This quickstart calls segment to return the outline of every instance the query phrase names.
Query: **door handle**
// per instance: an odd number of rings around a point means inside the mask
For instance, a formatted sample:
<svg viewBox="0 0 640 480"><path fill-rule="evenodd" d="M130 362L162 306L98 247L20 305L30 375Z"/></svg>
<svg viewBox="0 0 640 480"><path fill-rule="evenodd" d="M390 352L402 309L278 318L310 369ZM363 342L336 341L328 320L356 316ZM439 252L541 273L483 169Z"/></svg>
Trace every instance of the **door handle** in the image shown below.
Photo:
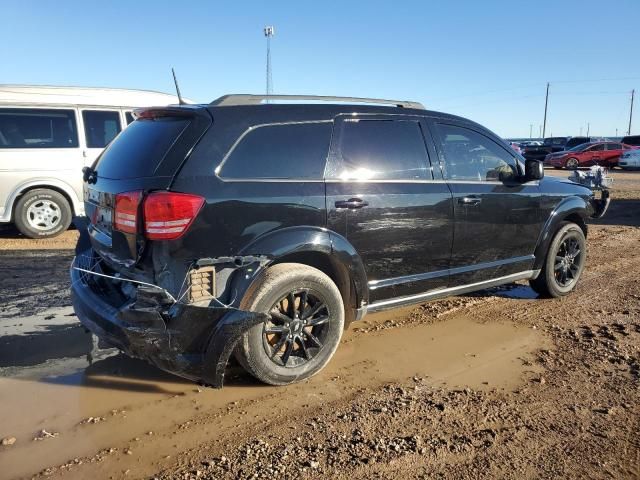
<svg viewBox="0 0 640 480"><path fill-rule="evenodd" d="M481 198L474 196L468 196L466 197L462 197L458 198L458 203L462 205L464 205L471 206L480 204L482 200Z"/></svg>
<svg viewBox="0 0 640 480"><path fill-rule="evenodd" d="M359 209L368 206L368 202L364 201L359 198L351 198L348 200L341 200L335 202L335 207L340 209L342 208L355 209Z"/></svg>

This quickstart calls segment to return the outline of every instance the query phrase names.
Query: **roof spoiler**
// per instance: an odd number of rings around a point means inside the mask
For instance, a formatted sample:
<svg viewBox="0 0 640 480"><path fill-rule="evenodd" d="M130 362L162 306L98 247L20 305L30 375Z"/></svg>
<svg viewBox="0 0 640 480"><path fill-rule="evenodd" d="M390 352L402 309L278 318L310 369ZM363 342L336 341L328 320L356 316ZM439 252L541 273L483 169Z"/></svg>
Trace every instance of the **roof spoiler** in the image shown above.
<svg viewBox="0 0 640 480"><path fill-rule="evenodd" d="M412 101L405 101L382 99L354 97L326 96L302 95L265 95L243 94L231 94L222 96L211 102L211 105L222 106L257 105L273 101L322 102L359 103L386 105L402 108L408 108L425 110L425 108L421 103Z"/></svg>

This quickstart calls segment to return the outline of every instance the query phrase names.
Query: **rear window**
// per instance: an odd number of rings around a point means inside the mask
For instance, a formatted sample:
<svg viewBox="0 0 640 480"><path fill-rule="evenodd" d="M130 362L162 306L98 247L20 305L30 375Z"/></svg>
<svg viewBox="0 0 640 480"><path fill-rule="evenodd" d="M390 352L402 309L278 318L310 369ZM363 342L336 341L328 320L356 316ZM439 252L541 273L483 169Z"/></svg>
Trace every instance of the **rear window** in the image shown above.
<svg viewBox="0 0 640 480"><path fill-rule="evenodd" d="M315 122L311 123L270 125L262 126L253 129L244 135L230 153L222 165L219 174L224 179L322 179L332 131L332 122Z"/></svg>
<svg viewBox="0 0 640 480"><path fill-rule="evenodd" d="M547 146L562 146L566 144L568 140L564 137L550 137L552 138L548 138L544 139L544 145Z"/></svg>
<svg viewBox="0 0 640 480"><path fill-rule="evenodd" d="M31 148L73 148L78 147L78 138L75 114L73 110L55 109L14 109L0 108L0 149Z"/></svg>
<svg viewBox="0 0 640 480"><path fill-rule="evenodd" d="M166 117L154 118L135 121L127 128L105 149L98 162L96 169L100 177L116 179L145 177L153 175L174 143L190 123L189 119Z"/></svg>

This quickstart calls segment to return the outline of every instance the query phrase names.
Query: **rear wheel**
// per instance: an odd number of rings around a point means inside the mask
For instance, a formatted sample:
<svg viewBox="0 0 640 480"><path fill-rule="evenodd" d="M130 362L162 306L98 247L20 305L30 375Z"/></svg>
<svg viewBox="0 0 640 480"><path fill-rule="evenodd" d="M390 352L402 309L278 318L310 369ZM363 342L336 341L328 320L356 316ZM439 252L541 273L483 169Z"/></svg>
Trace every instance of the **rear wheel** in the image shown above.
<svg viewBox="0 0 640 480"><path fill-rule="evenodd" d="M284 385L310 377L320 371L332 357L340 341L344 326L344 307L341 295L335 283L321 271L305 265L290 263L276 265L268 270L247 293L240 304L241 309L270 314L270 319L250 329L241 339L235 355L243 367L257 379L272 385Z"/></svg>
<svg viewBox="0 0 640 480"><path fill-rule="evenodd" d="M546 297L558 297L566 295L574 290L584 268L586 257L586 240L582 229L574 223L568 222L563 223L551 242L543 268L538 277L530 282L531 287L539 294Z"/></svg>
<svg viewBox="0 0 640 480"><path fill-rule="evenodd" d="M14 218L14 222L17 228L21 233L30 238L49 238L57 236L66 231L72 221L72 210L66 198L59 192L47 189L35 189L27 192L16 203Z"/></svg>
<svg viewBox="0 0 640 480"><path fill-rule="evenodd" d="M571 170L575 170L577 169L579 165L579 161L575 158L574 159L573 157L568 159L565 165L566 168Z"/></svg>

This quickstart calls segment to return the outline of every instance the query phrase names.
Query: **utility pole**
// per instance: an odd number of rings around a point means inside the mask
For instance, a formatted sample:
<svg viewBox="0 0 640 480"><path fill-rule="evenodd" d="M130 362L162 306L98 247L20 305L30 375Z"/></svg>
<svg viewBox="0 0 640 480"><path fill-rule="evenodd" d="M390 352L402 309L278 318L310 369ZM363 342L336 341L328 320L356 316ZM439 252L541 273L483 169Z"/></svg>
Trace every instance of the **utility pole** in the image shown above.
<svg viewBox="0 0 640 480"><path fill-rule="evenodd" d="M546 132L547 112L548 105L549 87L550 86L549 82L547 82L546 89L545 106L544 115L544 119L542 133L542 137L544 138Z"/></svg>
<svg viewBox="0 0 640 480"><path fill-rule="evenodd" d="M615 136L618 137L618 128L616 128L615 131Z"/></svg>
<svg viewBox="0 0 640 480"><path fill-rule="evenodd" d="M271 56L270 47L271 39L275 33L275 30L273 26L264 26L264 35L267 41L266 64L266 95L268 96L273 94L273 84L271 64Z"/></svg>
<svg viewBox="0 0 640 480"><path fill-rule="evenodd" d="M589 137L590 129L590 123L587 123L587 132L586 136Z"/></svg>
<svg viewBox="0 0 640 480"><path fill-rule="evenodd" d="M529 134L530 139L532 138L532 134L533 124L530 124L530 136Z"/></svg>
<svg viewBox="0 0 640 480"><path fill-rule="evenodd" d="M633 107L635 90L633 89L631 92L630 114L629 119L629 124L628 128L627 135L631 135L632 118L633 112Z"/></svg>
<svg viewBox="0 0 640 480"><path fill-rule="evenodd" d="M542 125L539 125L539 138L542 138Z"/></svg>

